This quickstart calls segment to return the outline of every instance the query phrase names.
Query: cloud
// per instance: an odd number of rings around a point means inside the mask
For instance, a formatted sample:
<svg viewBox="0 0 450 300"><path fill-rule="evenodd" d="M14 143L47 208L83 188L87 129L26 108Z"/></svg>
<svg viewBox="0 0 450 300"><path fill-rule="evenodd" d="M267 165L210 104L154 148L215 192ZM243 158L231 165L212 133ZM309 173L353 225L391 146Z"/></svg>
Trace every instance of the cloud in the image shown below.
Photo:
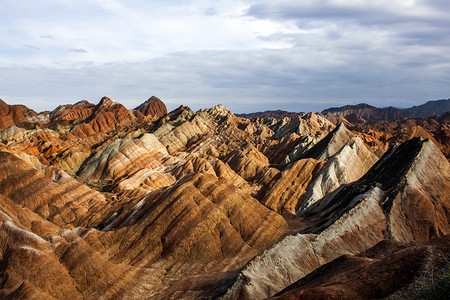
<svg viewBox="0 0 450 300"><path fill-rule="evenodd" d="M364 101L379 106L395 104L401 106L409 106L429 100L445 98L450 94L450 72L448 66L442 66L438 57L416 55L395 63L389 60L377 61L375 53L367 57L353 57L344 64L336 64L334 60L340 61L343 54L335 54L336 57L326 59L327 53L300 53L303 58L299 59L299 49L293 49L225 51L196 51L175 53L162 57L139 62L112 63L74 68L58 69L41 67L25 68L11 67L7 69L0 69L0 82L4 83L2 99L6 101L17 99L31 99L26 104L37 110L52 109L61 103L73 103L84 98L96 103L102 96L106 95L130 108L136 106L152 95L156 95L166 102L170 110L182 104L197 109L213 106L220 103L228 107L235 112L246 112L265 109L284 109L294 111L319 111L327 107ZM36 107L37 103L33 98L48 100L39 102L42 107ZM425 65L414 65L414 61L426 61Z"/></svg>
<svg viewBox="0 0 450 300"><path fill-rule="evenodd" d="M41 48L31 45L23 45L24 47L35 50L41 50Z"/></svg>
<svg viewBox="0 0 450 300"><path fill-rule="evenodd" d="M166 101L171 110L182 103L198 109L221 103L236 112L281 108L296 111L316 111L331 106L365 101L378 106L397 105L404 107L435 99L448 98L450 94L450 24L446 13L450 8L448 0L382 0L376 1L354 0L349 1L333 0L273 1L221 0L212 2L195 0L158 2L137 0L79 1L43 0L42 6L29 2L0 4L0 90L4 101L20 101L38 110L52 109L62 102L72 103L85 98L94 102L107 95L131 108L136 106L153 94ZM40 47L46 51L28 51L19 45L25 44L34 47Z"/></svg>
<svg viewBox="0 0 450 300"><path fill-rule="evenodd" d="M279 22L291 22L301 29L311 32L322 32L333 31L340 34L352 33L356 30L366 30L366 36L383 33L391 38L390 43L402 43L406 42L427 45L432 37L436 44L443 40L447 41L449 36L450 21L445 13L450 6L447 1L389 1L385 0L373 1L360 0L356 1L321 0L315 1L310 0L300 1L278 1L266 2L250 5L246 13L247 16L265 20L271 20ZM404 38L411 32L422 32L414 36L412 40L405 42Z"/></svg>
<svg viewBox="0 0 450 300"><path fill-rule="evenodd" d="M210 7L204 10L204 14L207 16L212 16L217 15L218 12L216 8L212 7Z"/></svg>
<svg viewBox="0 0 450 300"><path fill-rule="evenodd" d="M445 13L442 12L443 6L449 6L441 1L391 1L385 0L371 1L367 0L353 1L325 0L283 1L273 0L275 1L266 2L250 5L247 11L247 15L259 18L284 20L289 19L338 20L351 20L360 24L372 24L377 23L384 24L413 21L431 21L446 20Z"/></svg>
<svg viewBox="0 0 450 300"><path fill-rule="evenodd" d="M79 53L87 53L89 52L85 49L81 48L71 48L67 50L68 52Z"/></svg>

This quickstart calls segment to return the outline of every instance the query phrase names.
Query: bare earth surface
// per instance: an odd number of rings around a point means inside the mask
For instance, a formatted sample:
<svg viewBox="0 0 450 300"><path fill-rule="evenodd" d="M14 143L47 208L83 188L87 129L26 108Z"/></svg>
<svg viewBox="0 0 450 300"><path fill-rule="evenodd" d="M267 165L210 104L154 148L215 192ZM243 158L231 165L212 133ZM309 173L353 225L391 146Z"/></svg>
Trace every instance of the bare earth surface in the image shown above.
<svg viewBox="0 0 450 300"><path fill-rule="evenodd" d="M450 207L449 123L446 115L422 119L381 120L370 122L356 116L325 117L319 114L285 114L283 118L256 115L251 119L237 117L221 105L195 112L184 105L169 113L161 100L153 96L132 111L104 96L97 104L82 101L39 114L23 106L7 104L0 100L0 299L226 299L361 299L386 297L411 284L420 273L431 269L449 257Z"/></svg>

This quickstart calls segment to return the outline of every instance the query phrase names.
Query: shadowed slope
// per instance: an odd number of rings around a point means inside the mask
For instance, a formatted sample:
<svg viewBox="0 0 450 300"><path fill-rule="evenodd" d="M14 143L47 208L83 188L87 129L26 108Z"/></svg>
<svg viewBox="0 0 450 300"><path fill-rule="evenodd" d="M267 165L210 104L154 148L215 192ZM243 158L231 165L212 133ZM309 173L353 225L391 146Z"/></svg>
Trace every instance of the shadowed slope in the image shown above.
<svg viewBox="0 0 450 300"><path fill-rule="evenodd" d="M444 263L450 250L450 239L448 235L422 244L415 243L407 244L396 242L383 241L359 255L351 256L343 256L323 266L304 278L288 287L272 299L377 299L386 297L414 282L420 275L430 272L437 266Z"/></svg>
<svg viewBox="0 0 450 300"><path fill-rule="evenodd" d="M445 158L431 141L416 138L390 150L359 180L353 184L345 185L321 199L299 214L305 221L306 228L302 230L302 234L288 237L248 263L236 278L234 282L222 299L260 299L271 296L285 287L308 274L318 267L344 254L356 254L373 246L385 238L404 242L413 241L425 241L431 238L450 233L448 214L450 207L448 195L450 180L450 166Z"/></svg>

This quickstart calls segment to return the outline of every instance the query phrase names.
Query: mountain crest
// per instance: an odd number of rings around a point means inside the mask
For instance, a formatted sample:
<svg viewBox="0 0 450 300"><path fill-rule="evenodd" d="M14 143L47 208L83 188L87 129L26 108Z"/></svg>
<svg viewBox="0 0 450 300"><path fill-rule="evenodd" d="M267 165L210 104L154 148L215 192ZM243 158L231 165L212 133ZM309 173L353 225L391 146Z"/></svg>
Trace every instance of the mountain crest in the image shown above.
<svg viewBox="0 0 450 300"><path fill-rule="evenodd" d="M234 116L234 114L224 106L222 104L218 104L210 109L206 110L210 115L215 117L219 116L224 117L230 115L230 116Z"/></svg>
<svg viewBox="0 0 450 300"><path fill-rule="evenodd" d="M167 109L164 103L158 98L152 95L149 99L134 109L135 114L138 118L138 113L142 114L144 116L154 116L159 117L163 116L167 114Z"/></svg>
<svg viewBox="0 0 450 300"><path fill-rule="evenodd" d="M434 142L445 142L450 131L447 117L419 121L407 119L396 122L361 123L359 128L349 121L336 126L319 113L295 114L291 117L239 118L222 105L195 111L183 105L167 114L165 106L158 97L151 97L132 111L104 96L96 105L85 101L60 106L53 111L41 113L35 118L25 106L0 104L0 298L41 299L179 299L267 299L317 270L327 278L333 277L325 266L337 259L335 266L350 256L363 263L374 262L373 255L357 256L378 244L416 243L425 251L414 257L391 261L393 283L402 280L400 286L407 286L421 274L409 272L409 264L421 260L432 268L435 262L427 257L450 254L449 196L450 186L450 165ZM372 291L350 299L384 298L392 294L375 284L386 281L387 269L373 264L369 271L382 277L372 282L354 265L357 276L341 278L330 285L335 294L342 291L342 282L350 282ZM428 240L436 238L447 241L448 247L435 248L427 246ZM378 153L371 147L384 142ZM383 255L391 250L382 247L378 250ZM415 267L410 270L423 270L422 265Z"/></svg>
<svg viewBox="0 0 450 300"><path fill-rule="evenodd" d="M111 107L114 103L111 99L105 96L103 97L102 97L98 104L95 106L94 111L95 112L105 108Z"/></svg>
<svg viewBox="0 0 450 300"><path fill-rule="evenodd" d="M341 122L338 126L319 142L300 156L300 158L313 158L319 160L325 160L333 155L347 143L354 137L354 134L347 129Z"/></svg>

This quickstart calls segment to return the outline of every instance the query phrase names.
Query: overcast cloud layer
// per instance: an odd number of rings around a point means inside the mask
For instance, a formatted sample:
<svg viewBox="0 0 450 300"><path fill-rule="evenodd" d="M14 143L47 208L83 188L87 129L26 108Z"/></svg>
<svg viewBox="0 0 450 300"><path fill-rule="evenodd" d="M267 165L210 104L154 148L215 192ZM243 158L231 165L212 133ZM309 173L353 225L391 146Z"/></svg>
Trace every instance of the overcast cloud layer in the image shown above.
<svg viewBox="0 0 450 300"><path fill-rule="evenodd" d="M375 1L351 0L253 1L210 1L80 0L1 0L0 5L0 97L9 104L22 103L38 111L50 110L63 103L73 103L83 99L96 103L104 94L132 109L154 94L162 99L171 110L182 104L197 109L209 107L222 103L234 112L247 112L271 109L282 109L294 111L318 111L327 107L365 102L378 106L406 107L437 99L450 98L450 2L446 0L379 0Z"/></svg>

